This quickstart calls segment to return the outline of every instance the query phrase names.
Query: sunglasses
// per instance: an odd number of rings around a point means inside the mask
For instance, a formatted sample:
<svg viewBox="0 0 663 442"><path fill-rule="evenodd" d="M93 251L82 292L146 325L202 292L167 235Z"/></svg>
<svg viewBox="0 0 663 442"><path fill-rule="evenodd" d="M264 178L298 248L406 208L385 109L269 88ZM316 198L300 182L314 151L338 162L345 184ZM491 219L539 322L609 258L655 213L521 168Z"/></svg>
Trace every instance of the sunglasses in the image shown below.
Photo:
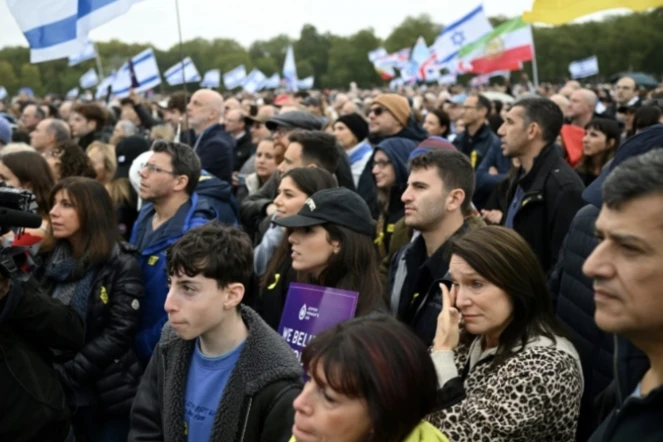
<svg viewBox="0 0 663 442"><path fill-rule="evenodd" d="M370 109L368 115L374 114L376 117L381 115L385 110L384 108L380 107L374 107Z"/></svg>

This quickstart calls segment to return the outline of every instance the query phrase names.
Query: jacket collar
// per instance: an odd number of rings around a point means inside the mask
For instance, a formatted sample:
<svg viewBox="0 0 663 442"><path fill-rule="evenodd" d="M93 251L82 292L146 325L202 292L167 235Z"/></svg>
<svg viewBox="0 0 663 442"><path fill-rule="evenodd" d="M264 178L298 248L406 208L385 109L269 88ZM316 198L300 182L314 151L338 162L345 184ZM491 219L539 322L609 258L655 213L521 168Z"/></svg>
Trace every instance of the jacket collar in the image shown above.
<svg viewBox="0 0 663 442"><path fill-rule="evenodd" d="M552 170L558 167L559 163L558 162L561 158L556 144L547 145L534 160L532 169L528 173L516 180L517 183L522 187L525 192L538 191L543 189L545 180ZM522 166L520 170L522 174Z"/></svg>

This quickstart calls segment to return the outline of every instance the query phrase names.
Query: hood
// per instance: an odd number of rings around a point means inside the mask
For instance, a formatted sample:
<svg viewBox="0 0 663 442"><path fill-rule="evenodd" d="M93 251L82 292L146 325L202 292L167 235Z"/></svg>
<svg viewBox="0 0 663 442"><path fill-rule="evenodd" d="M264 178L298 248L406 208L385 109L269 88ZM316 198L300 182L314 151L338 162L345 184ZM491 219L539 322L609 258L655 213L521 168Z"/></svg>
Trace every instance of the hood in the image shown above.
<svg viewBox="0 0 663 442"><path fill-rule="evenodd" d="M149 244L146 244L143 253L151 253L152 248L157 245L160 247L172 240L181 236L189 229L189 225L195 213L201 210L201 206L198 195L194 192L190 199L181 205L173 217L157 230L158 236L153 237ZM148 221L155 215L155 210L152 203L147 203L142 207L136 222L133 236L138 240L144 236ZM203 208L207 208L210 204L202 203ZM132 239L132 243L137 245L137 242Z"/></svg>
<svg viewBox="0 0 663 442"><path fill-rule="evenodd" d="M398 132L397 137L407 138L419 142L425 140L428 136L427 132L418 124L413 115L412 115L407 126L399 133Z"/></svg>
<svg viewBox="0 0 663 442"><path fill-rule="evenodd" d="M377 145L375 150L381 150L387 155L395 170L396 180L395 185L402 185L407 182L408 174L408 162L411 152L417 147L417 143L410 139L394 137L382 141ZM376 155L374 151L373 156Z"/></svg>
<svg viewBox="0 0 663 442"><path fill-rule="evenodd" d="M403 442L450 442L436 427L425 421L421 421L419 425L405 438Z"/></svg>
<svg viewBox="0 0 663 442"><path fill-rule="evenodd" d="M195 191L201 199L201 203L208 199L213 201L217 201L228 204L231 206L237 218L239 215L239 211L237 202L232 191L232 186L228 183L219 179L205 170L202 170L198 185L197 186Z"/></svg>
<svg viewBox="0 0 663 442"><path fill-rule="evenodd" d="M663 124L659 124L648 128L628 139L625 143L621 145L610 164L604 168L601 174L587 187L583 193L583 199L587 202L599 208L602 206L602 187L603 183L612 170L628 159L648 152L657 148L663 147Z"/></svg>

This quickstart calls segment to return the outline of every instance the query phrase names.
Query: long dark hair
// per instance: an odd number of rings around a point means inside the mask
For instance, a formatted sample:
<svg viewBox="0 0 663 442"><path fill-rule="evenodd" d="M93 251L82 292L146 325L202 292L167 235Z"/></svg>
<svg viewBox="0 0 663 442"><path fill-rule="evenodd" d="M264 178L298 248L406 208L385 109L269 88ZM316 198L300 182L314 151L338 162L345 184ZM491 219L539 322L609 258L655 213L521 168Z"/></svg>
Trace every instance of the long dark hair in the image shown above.
<svg viewBox="0 0 663 442"><path fill-rule="evenodd" d="M32 187L32 192L35 196L39 213L42 218L48 218L51 206L50 201L50 194L55 182L51 169L47 162L39 153L31 151L23 151L9 154L2 156L1 161L16 177L22 185L30 183Z"/></svg>
<svg viewBox="0 0 663 442"><path fill-rule="evenodd" d="M621 131L617 122L613 120L602 118L595 118L585 125L585 130L594 129L602 133L606 136L606 143L608 143L612 140L614 140L614 144L598 155L601 155L601 167L603 167L609 160L613 158L620 145L621 135ZM584 155L583 156L580 162L576 167L576 169L579 173L588 174L593 173L593 163L592 158Z"/></svg>
<svg viewBox="0 0 663 442"><path fill-rule="evenodd" d="M366 402L372 429L367 442L401 442L436 405L437 377L433 363L422 341L403 324L396 319L385 315L378 315L374 317L354 319L342 323L323 332L310 342L303 351L302 360L304 368L318 385L327 385L335 391L348 397L362 399ZM324 383L319 373L324 374Z"/></svg>
<svg viewBox="0 0 663 442"><path fill-rule="evenodd" d="M386 302L384 297L382 280L379 273L378 260L372 238L349 229L332 223L322 224L327 233L328 242L337 241L341 244L340 252L331 256L326 267L317 278L299 275L298 279L323 286L358 292L359 294L356 312L357 317L365 315L375 311L379 308L386 308Z"/></svg>
<svg viewBox="0 0 663 442"><path fill-rule="evenodd" d="M499 226L490 226L471 231L452 243L451 254L462 258L473 270L493 284L505 291L513 306L512 319L500 336L496 357L492 364L495 368L514 354L514 349L519 346L523 347L533 338L540 336L546 337L555 342L557 336L566 337L566 333L553 314L551 297L544 273L536 257L527 242L518 234L512 230Z"/></svg>
<svg viewBox="0 0 663 442"><path fill-rule="evenodd" d="M335 177L325 169L309 167L292 169L281 177L282 180L287 177L291 178L297 188L309 197L318 191L338 187ZM273 256L270 260L260 285L261 292L265 291L279 269L284 262L289 259L290 253L290 246L287 236L282 240Z"/></svg>
<svg viewBox="0 0 663 442"><path fill-rule="evenodd" d="M51 193L50 200L51 207L54 203L56 194L61 191L66 191L69 199L77 212L82 240L81 248L79 252L83 252L84 261L92 265L104 264L110 257L116 244L121 241L114 208L109 194L103 184L91 178L77 177L69 177L56 184Z"/></svg>

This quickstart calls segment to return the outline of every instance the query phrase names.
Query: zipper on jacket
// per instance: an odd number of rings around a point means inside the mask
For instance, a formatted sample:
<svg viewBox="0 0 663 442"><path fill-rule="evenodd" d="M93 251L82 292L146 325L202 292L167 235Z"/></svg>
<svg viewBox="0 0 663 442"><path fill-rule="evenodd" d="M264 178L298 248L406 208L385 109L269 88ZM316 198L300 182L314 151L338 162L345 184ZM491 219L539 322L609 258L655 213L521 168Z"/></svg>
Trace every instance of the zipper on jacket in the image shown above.
<svg viewBox="0 0 663 442"><path fill-rule="evenodd" d="M245 419L240 440L240 442L243 442L248 424L252 403L252 401L253 397L251 397L250 396L248 405Z"/></svg>

